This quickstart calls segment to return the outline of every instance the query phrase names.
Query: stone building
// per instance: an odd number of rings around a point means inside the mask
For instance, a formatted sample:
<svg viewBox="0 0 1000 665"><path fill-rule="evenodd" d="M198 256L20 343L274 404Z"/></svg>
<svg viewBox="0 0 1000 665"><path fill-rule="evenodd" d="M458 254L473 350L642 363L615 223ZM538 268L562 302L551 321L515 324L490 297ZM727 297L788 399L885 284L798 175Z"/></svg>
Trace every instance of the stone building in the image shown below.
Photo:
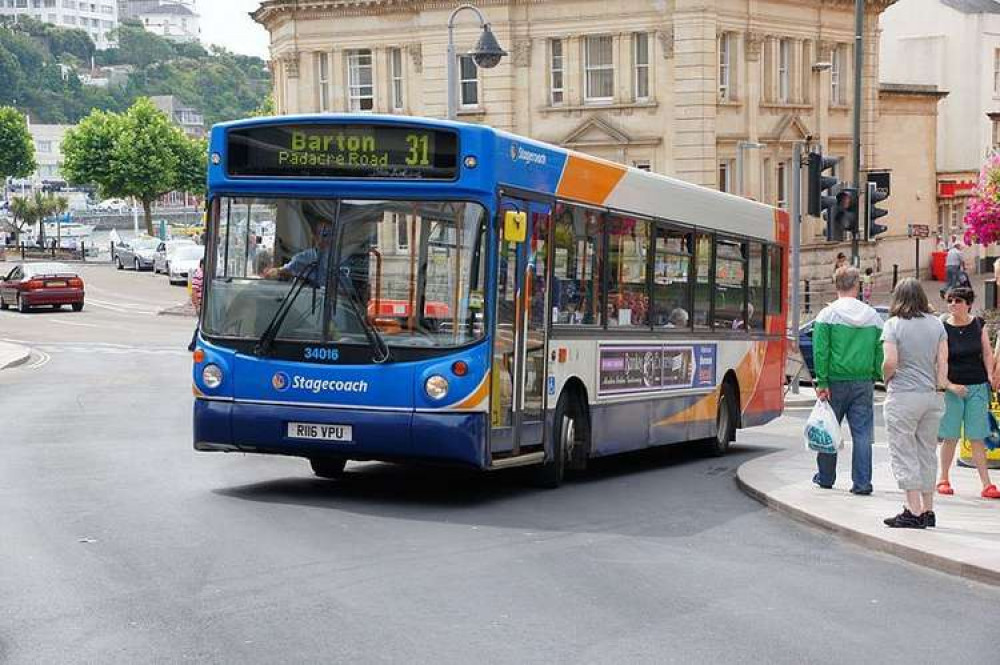
<svg viewBox="0 0 1000 665"><path fill-rule="evenodd" d="M477 3L509 55L494 69L478 70L469 57L459 57L459 119L483 123L620 162L787 207L792 192L793 144L807 141L842 159L837 175L848 180L851 170L854 4L848 0L769 1L719 0L709 3L692 0L484 0ZM434 0L264 0L252 17L270 32L276 108L282 114L327 111L398 113L441 117L446 114L446 54L448 16L459 3ZM879 151L880 108L887 93L878 92L878 16L892 0L868 0L863 77L862 168L893 169L895 179L906 175L907 163L889 164ZM804 262L825 275L834 254L845 247L826 243L818 219L804 224L803 243L812 256ZM459 54L473 46L481 31L473 16L459 14L455 31ZM874 247L867 247L864 254L874 262Z"/></svg>

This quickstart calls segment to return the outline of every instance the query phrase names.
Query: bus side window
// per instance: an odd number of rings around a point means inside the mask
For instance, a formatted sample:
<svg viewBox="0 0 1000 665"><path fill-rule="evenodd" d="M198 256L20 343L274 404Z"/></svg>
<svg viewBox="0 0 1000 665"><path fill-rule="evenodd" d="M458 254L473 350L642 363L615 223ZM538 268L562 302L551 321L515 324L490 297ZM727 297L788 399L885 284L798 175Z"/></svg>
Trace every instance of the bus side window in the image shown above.
<svg viewBox="0 0 1000 665"><path fill-rule="evenodd" d="M691 289L690 281L691 269L691 232L657 226L655 236L653 279L653 325L659 328L691 328L691 317L689 313Z"/></svg>
<svg viewBox="0 0 1000 665"><path fill-rule="evenodd" d="M695 262L696 266L695 275L694 310L694 325L696 329L706 330L711 327L710 315L711 305L713 237L707 234L697 234L695 242Z"/></svg>
<svg viewBox="0 0 1000 665"><path fill-rule="evenodd" d="M765 287L764 276L764 245L753 241L750 245L748 276L749 280L748 329L755 331L764 331L764 291Z"/></svg>
<svg viewBox="0 0 1000 665"><path fill-rule="evenodd" d="M551 304L553 324L562 325L601 325L602 315L600 310L601 294L601 261L603 254L603 227L601 215L594 211L570 205L560 204L555 208L554 261Z"/></svg>

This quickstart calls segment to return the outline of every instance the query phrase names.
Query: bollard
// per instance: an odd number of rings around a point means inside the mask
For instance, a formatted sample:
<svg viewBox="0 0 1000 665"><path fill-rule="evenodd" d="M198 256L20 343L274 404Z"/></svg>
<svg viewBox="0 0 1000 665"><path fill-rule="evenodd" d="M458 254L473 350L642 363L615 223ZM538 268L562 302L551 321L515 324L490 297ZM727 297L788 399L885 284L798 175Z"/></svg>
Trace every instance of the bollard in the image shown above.
<svg viewBox="0 0 1000 665"><path fill-rule="evenodd" d="M21 253L21 257L22 261L25 260L25 254L26 256L25 248L25 244L22 242L20 246Z"/></svg>
<svg viewBox="0 0 1000 665"><path fill-rule="evenodd" d="M892 277L892 285L893 291L898 283L898 268L899 268L898 264L893 264Z"/></svg>
<svg viewBox="0 0 1000 665"><path fill-rule="evenodd" d="M85 263L86 261L86 245L84 240L81 240L80 250L81 252L81 261Z"/></svg>
<svg viewBox="0 0 1000 665"><path fill-rule="evenodd" d="M805 287L804 292L804 300L803 298L805 313L809 314L811 310L811 301L810 284L809 280L805 280L804 283Z"/></svg>
<svg viewBox="0 0 1000 665"><path fill-rule="evenodd" d="M114 263L115 245L114 241L110 241L110 252L109 256L112 263Z"/></svg>

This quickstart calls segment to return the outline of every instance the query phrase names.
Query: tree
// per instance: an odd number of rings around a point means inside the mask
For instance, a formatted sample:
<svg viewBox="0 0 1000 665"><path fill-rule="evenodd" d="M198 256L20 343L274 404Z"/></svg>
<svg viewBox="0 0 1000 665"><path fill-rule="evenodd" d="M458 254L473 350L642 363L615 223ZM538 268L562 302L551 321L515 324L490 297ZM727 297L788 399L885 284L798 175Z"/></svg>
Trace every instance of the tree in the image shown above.
<svg viewBox="0 0 1000 665"><path fill-rule="evenodd" d="M46 219L63 214L68 208L68 201L65 197L36 192L32 197L14 197L11 202L10 207L12 218L10 225L14 232L17 243L24 230L35 224L39 224L39 243L44 246L45 242L45 236L44 223Z"/></svg>
<svg viewBox="0 0 1000 665"><path fill-rule="evenodd" d="M197 147L147 99L143 98L122 114L95 111L67 134L62 145L64 160L62 172L72 184L96 184L102 197L133 197L142 203L147 233L153 236L152 203L171 191L201 192L204 188L206 156L203 144Z"/></svg>
<svg viewBox="0 0 1000 665"><path fill-rule="evenodd" d="M8 107L0 107L0 183L4 190L4 198L6 198L6 180L10 177L24 178L29 176L35 171L36 167L33 142L29 133L26 120L16 109Z"/></svg>

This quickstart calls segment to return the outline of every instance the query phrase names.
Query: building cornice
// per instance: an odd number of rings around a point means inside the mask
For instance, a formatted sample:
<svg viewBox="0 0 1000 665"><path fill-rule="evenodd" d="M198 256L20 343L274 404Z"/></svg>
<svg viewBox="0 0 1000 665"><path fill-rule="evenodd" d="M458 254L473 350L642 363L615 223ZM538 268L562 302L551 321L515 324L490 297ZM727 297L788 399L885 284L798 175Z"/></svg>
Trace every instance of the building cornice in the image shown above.
<svg viewBox="0 0 1000 665"><path fill-rule="evenodd" d="M428 10L447 10L457 6L456 2L449 0L262 0L260 7L249 15L258 23L265 26L274 25L282 20L302 14L317 14L327 16L355 16L378 15L393 13L416 13ZM481 7L552 3L551 0L477 0L476 4ZM879 14L897 1L895 0L866 0L868 13ZM820 6L853 10L854 0L818 0ZM803 4L792 0L788 0L789 4Z"/></svg>

